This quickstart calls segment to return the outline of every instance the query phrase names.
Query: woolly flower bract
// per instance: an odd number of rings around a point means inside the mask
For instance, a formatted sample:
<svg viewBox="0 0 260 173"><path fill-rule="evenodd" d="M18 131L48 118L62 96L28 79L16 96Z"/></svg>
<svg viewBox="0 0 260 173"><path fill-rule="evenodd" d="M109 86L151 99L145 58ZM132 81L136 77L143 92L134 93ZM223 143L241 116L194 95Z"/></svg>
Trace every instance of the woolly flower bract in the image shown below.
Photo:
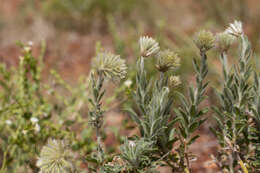
<svg viewBox="0 0 260 173"><path fill-rule="evenodd" d="M36 164L40 169L41 173L71 173L74 171L74 167L72 161L72 154L70 150L69 151L68 146L65 141L59 140L49 139L47 145L44 146L41 151L40 156Z"/></svg>
<svg viewBox="0 0 260 173"><path fill-rule="evenodd" d="M153 38L146 36L144 36L139 39L139 44L141 52L141 56L144 57L148 57L154 55L158 53L160 49L158 42L156 42Z"/></svg>
<svg viewBox="0 0 260 173"><path fill-rule="evenodd" d="M125 60L121 59L119 55L115 55L111 53L107 52L103 53L100 53L93 59L92 66L96 71L102 73L105 77L112 78L125 78L127 71L127 67L125 63Z"/></svg>
<svg viewBox="0 0 260 173"><path fill-rule="evenodd" d="M209 50L214 47L215 38L213 34L209 31L202 30L195 34L194 41L194 42L196 45L200 50L200 51L205 52Z"/></svg>
<svg viewBox="0 0 260 173"><path fill-rule="evenodd" d="M221 32L223 33L218 33L216 36L216 48L221 52L227 52L228 50L235 40L236 37L232 36L234 35L231 35L226 32Z"/></svg>
<svg viewBox="0 0 260 173"><path fill-rule="evenodd" d="M168 85L170 89L174 89L175 88L181 84L181 81L179 76L170 76L169 78Z"/></svg>
<svg viewBox="0 0 260 173"><path fill-rule="evenodd" d="M235 20L233 24L232 22L227 29L224 31L227 32L227 33L232 35L238 37L243 34L243 29L242 22L240 21Z"/></svg>
<svg viewBox="0 0 260 173"><path fill-rule="evenodd" d="M172 68L176 68L180 66L180 60L179 56L175 53L169 50L163 50L165 51L160 51L158 54L156 67L159 71L164 72L165 72Z"/></svg>

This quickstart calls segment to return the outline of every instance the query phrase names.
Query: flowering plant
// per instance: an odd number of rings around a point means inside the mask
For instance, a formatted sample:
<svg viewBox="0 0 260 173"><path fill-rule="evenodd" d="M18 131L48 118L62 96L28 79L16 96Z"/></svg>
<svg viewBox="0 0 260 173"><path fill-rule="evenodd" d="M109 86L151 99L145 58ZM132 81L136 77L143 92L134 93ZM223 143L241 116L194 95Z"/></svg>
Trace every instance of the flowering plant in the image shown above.
<svg viewBox="0 0 260 173"><path fill-rule="evenodd" d="M0 81L2 88L0 95L2 99L0 110L1 115L0 130L2 159L0 173L9 172L15 172L17 168L21 169L20 164L24 164L24 170L28 165L33 172L52 173L60 172L71 173L83 172L83 167L90 172L111 173L138 173L159 172L159 167L169 167L173 173L192 173L193 160L201 156L196 156L191 152L190 147L199 137L198 129L205 123L209 108L204 102L207 98L207 89L210 85L207 80L208 70L208 53L214 46L219 53L223 79L221 88L216 90L219 103L214 104L212 108L216 122L211 128L219 143L219 148L216 155L212 155L212 160L222 173L249 172L256 173L260 171L260 128L260 75L253 67L251 63L252 52L250 43L243 30L241 22L236 21L223 32L216 34L203 30L195 34L194 42L198 49L200 59L193 59L194 75L194 81L189 83L186 93L182 93L178 88L184 81L177 75L175 70L181 66L181 57L176 53L168 49L164 50L155 39L145 36L139 39L140 52L136 64L136 78L134 82L127 79L124 83L134 103L123 108L133 123L136 130L136 134L123 137L117 152L109 153L104 143L106 109L104 105L106 83L110 80L117 83L128 75L126 61L118 55L101 50L98 51L92 61L92 67L89 78L77 89L73 90L70 85L66 84L56 72L51 72L55 77L55 83L64 86L71 94L72 99L63 97L55 92L53 87L49 86L42 88L40 75L42 54L37 60L32 54L31 45L20 44L23 51L18 70L8 70L4 65L0 66L2 77ZM239 41L240 46L238 63L232 66L228 64L228 51L234 41ZM158 72L155 79L148 77L146 63L155 58L154 69ZM76 132L72 131L71 125L80 126L86 129L82 138L77 138ZM81 115L81 107L85 102L88 108L88 119L84 119ZM51 94L59 101L51 102L47 96ZM96 141L91 140L91 136L95 136Z"/></svg>

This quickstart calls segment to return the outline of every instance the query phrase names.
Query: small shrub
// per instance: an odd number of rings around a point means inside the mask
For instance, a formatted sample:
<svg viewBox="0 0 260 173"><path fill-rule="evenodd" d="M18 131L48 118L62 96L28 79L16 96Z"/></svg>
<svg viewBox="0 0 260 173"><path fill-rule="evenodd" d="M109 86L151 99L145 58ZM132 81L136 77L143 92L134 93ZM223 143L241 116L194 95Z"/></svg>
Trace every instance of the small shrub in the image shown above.
<svg viewBox="0 0 260 173"><path fill-rule="evenodd" d="M124 108L139 132L132 136L126 136L121 146L118 153L108 153L103 143L105 108L104 104L105 84L109 79L117 83L127 75L127 69L126 62L121 57L97 48L97 53L93 60L90 76L87 80L89 87L87 93L84 86L74 90L62 80L58 74L54 72L56 82L72 93L72 100L61 95L54 95L58 102L50 102L43 92L40 77L42 67L38 65L37 59L32 56L30 45L22 45L24 55L20 59L19 69L12 69L12 74L3 64L0 69L2 76L0 83L2 87L0 94L3 101L1 105L1 149L3 153L3 158L1 172L15 172L17 168L29 166L35 172L82 172L79 162L86 164L89 172L113 173L126 172L130 173L145 172L158 172L158 167L166 166L171 168L172 172L181 173L192 173L192 160L197 157L190 150L190 146L200 137L196 132L207 119L208 108L204 102L207 98L207 89L209 85L207 78L208 71L207 52L215 46L220 53L220 61L222 65L222 89L215 91L219 102L212 106L217 125L211 129L219 141L219 149L217 154L211 157L222 173L249 172L259 173L260 167L260 128L260 76L253 68L251 64L252 51L250 43L243 30L241 22L235 20L225 31L214 36L211 32L202 30L194 35L194 42L199 51L200 59L193 59L195 81L190 83L185 95L177 89L182 83L180 77L173 73L181 65L181 59L178 54L168 49L164 50L155 39L147 36L139 38L140 53L136 63L136 79L133 85L131 81L125 80L127 92L133 102ZM94 141L85 140L93 135L91 134L83 139L77 139L74 132L70 129L72 124L77 124L82 124L95 134L96 142L93 147ZM228 51L234 41L239 41L240 46L238 63L230 67L228 63ZM156 78L148 78L146 64L156 57L154 68L157 72ZM84 102L88 107L88 120L81 118L79 109ZM60 126L55 119L60 117L64 123ZM76 150L80 153L79 157L73 158L76 154L71 150ZM55 88L48 86L46 91L53 92ZM69 119L69 114L74 114L73 119ZM181 103L177 106L173 103L178 101ZM47 146L42 145L48 140ZM35 156L39 156L37 163ZM64 101L61 105L59 101ZM18 158L14 157L19 154Z"/></svg>

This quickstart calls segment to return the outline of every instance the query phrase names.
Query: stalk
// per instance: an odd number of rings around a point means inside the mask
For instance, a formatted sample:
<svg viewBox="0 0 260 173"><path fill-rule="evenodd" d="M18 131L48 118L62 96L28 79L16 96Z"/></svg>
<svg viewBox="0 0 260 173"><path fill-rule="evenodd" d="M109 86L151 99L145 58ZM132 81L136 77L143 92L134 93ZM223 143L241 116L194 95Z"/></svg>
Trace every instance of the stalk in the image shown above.
<svg viewBox="0 0 260 173"><path fill-rule="evenodd" d="M248 171L245 165L244 166L244 162L240 159L239 158L239 163L243 171L243 173L248 173Z"/></svg>
<svg viewBox="0 0 260 173"><path fill-rule="evenodd" d="M0 171L0 173L5 173L6 165L7 155L10 147L8 146L5 152L4 152L2 165Z"/></svg>

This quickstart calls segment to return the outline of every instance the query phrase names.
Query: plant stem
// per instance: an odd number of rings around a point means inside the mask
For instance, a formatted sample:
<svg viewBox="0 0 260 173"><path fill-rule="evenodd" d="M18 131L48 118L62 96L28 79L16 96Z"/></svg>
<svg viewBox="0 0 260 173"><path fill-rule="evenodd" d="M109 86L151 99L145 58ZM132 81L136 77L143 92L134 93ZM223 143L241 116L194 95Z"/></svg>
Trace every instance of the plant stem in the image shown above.
<svg viewBox="0 0 260 173"><path fill-rule="evenodd" d="M190 173L189 169L187 168L185 168L184 171L184 173Z"/></svg>
<svg viewBox="0 0 260 173"><path fill-rule="evenodd" d="M3 158L2 166L1 167L0 173L5 173L6 164L7 156L9 149L9 145L8 147L4 153Z"/></svg>
<svg viewBox="0 0 260 173"><path fill-rule="evenodd" d="M243 171L243 173L248 173L248 171L245 165L244 166L244 162L240 159L239 158L239 163Z"/></svg>
<svg viewBox="0 0 260 173"><path fill-rule="evenodd" d="M97 117L98 115L97 120L96 133L98 148L98 154L100 158L101 163L103 163L104 159L103 155L103 151L101 138L101 130L103 123L103 117L102 113L103 114L101 110L101 105L99 101L101 101L97 98L96 97L96 101ZM103 77L101 73L98 73L98 84L97 82L98 87L98 91L101 92L101 91L103 84ZM100 93L98 94L100 97Z"/></svg>
<svg viewBox="0 0 260 173"><path fill-rule="evenodd" d="M98 127L96 127L96 135L97 139L98 149L97 147L98 154L102 162L103 162L103 150L101 142L100 128Z"/></svg>
<svg viewBox="0 0 260 173"><path fill-rule="evenodd" d="M190 173L191 172L190 168L189 157L188 155L186 142L184 139L184 150L185 154L184 152L187 166L185 169L185 173Z"/></svg>

